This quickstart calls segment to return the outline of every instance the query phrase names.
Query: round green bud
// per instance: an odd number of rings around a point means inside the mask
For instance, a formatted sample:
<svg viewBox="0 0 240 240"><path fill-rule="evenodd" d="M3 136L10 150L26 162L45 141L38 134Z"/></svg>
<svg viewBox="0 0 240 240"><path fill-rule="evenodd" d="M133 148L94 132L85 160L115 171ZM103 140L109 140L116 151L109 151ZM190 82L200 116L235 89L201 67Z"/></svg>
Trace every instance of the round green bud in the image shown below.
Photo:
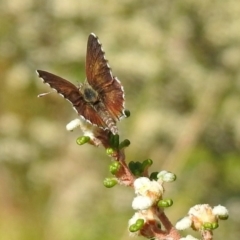
<svg viewBox="0 0 240 240"><path fill-rule="evenodd" d="M203 229L206 230L212 230L213 229L212 225L213 224L209 222L205 222L203 225Z"/></svg>
<svg viewBox="0 0 240 240"><path fill-rule="evenodd" d="M137 232L139 230L137 226L134 224L130 226L129 229L130 232Z"/></svg>
<svg viewBox="0 0 240 240"><path fill-rule="evenodd" d="M78 138L77 139L76 141L78 145L82 145L90 141L90 137L88 136L82 136Z"/></svg>
<svg viewBox="0 0 240 240"><path fill-rule="evenodd" d="M164 200L160 200L157 205L159 206L157 207L161 207L164 208L169 207L173 205L173 200L171 199L166 199Z"/></svg>
<svg viewBox="0 0 240 240"><path fill-rule="evenodd" d="M113 148L108 148L107 147L106 152L108 156L112 156L115 151Z"/></svg>
<svg viewBox="0 0 240 240"><path fill-rule="evenodd" d="M112 188L113 187L118 183L117 179L113 178L105 178L103 182L104 186L108 188Z"/></svg>
<svg viewBox="0 0 240 240"><path fill-rule="evenodd" d="M230 217L227 215L218 215L218 218L221 220L226 220Z"/></svg>
<svg viewBox="0 0 240 240"><path fill-rule="evenodd" d="M109 166L109 170L111 174L112 173L114 175L118 172L121 166L119 162L117 161L112 162Z"/></svg>
<svg viewBox="0 0 240 240"><path fill-rule="evenodd" d="M140 228L142 228L144 224L144 219L138 219L135 224L137 226Z"/></svg>
<svg viewBox="0 0 240 240"><path fill-rule="evenodd" d="M219 227L219 226L218 222L214 222L216 223L212 223L212 229L215 229Z"/></svg>

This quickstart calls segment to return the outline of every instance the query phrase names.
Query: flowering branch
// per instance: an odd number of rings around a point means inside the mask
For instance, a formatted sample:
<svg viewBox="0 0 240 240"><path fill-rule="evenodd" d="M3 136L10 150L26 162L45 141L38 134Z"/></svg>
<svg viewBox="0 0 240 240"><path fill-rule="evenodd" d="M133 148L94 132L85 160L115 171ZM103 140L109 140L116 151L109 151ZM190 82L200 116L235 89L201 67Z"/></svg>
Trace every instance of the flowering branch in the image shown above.
<svg viewBox="0 0 240 240"><path fill-rule="evenodd" d="M174 226L165 214L164 209L173 205L172 199L164 199L165 183L169 183L176 180L176 175L167 171L154 172L149 174L149 168L153 163L151 159L146 159L141 163L132 161L127 164L125 156L125 148L130 145L130 141L126 139L120 143L119 139L119 135L114 135L108 130L104 130L93 125L85 121L79 119L75 119L67 125L67 130L71 131L76 127L80 126L83 132L83 136L77 139L77 143L80 145L87 143L97 146L102 145L106 150L107 155L111 157L112 161L109 167L109 170L113 177L104 179L104 186L110 188L118 184L134 188L136 195L132 202L132 207L136 212L129 221L128 228L131 236L143 236L147 238L154 238L160 240L194 240L195 238L189 235L185 237L181 237L179 231L189 228L199 232L202 240L213 240L213 232L218 226L219 220L226 220L228 217L228 210L224 207L220 205L212 208L208 204L196 205L190 209L187 216L183 218Z"/></svg>

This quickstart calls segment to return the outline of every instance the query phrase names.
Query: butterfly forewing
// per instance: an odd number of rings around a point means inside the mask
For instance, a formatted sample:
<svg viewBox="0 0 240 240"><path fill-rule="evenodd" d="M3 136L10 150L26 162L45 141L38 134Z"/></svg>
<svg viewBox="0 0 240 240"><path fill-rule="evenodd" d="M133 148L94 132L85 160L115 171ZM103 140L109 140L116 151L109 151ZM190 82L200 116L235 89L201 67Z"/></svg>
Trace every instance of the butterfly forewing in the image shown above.
<svg viewBox="0 0 240 240"><path fill-rule="evenodd" d="M92 106L85 102L83 96L79 90L75 85L68 81L58 76L45 71L40 70L36 70L40 78L42 78L45 83L49 84L51 88L55 89L58 93L71 102L74 108L78 113L81 116L86 120L90 121L91 123L104 128L107 126L104 122L92 107Z"/></svg>
<svg viewBox="0 0 240 240"><path fill-rule="evenodd" d="M86 74L87 80L92 87L97 91L98 91L104 87L112 82L112 74L109 66L108 65L107 61L104 56L104 53L101 47L101 45L98 39L94 34L90 34L88 40L87 46L86 61Z"/></svg>
<svg viewBox="0 0 240 240"><path fill-rule="evenodd" d="M75 85L68 81L58 76L48 72L40 70L37 70L37 72L39 76L44 82L45 83L49 84L51 88L55 89L58 93L62 95L70 101L73 102L77 100L75 99L81 99L84 97L80 93L78 89ZM70 96L70 100L69 98Z"/></svg>
<svg viewBox="0 0 240 240"><path fill-rule="evenodd" d="M116 78L112 76L111 70L106 59L100 43L98 39L94 34L90 34L88 39L86 59L86 72L87 80L92 87L97 91L101 100L115 121L120 119L123 115L124 105L124 91L122 86L120 82Z"/></svg>

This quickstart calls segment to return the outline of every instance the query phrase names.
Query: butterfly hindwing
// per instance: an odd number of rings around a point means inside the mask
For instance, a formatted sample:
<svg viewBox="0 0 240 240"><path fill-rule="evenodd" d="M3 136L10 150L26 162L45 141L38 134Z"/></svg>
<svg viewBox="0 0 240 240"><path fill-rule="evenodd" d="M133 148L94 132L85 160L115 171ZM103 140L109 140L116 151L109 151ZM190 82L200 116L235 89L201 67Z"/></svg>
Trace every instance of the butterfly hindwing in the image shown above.
<svg viewBox="0 0 240 240"><path fill-rule="evenodd" d="M106 107L106 108L110 114L114 117L115 120L120 120L121 118L121 117L125 116L123 112L124 108L124 97L123 90L122 86L119 81L116 77L114 77L114 81L112 83L108 88L108 92L107 93L106 89L102 95L102 100Z"/></svg>

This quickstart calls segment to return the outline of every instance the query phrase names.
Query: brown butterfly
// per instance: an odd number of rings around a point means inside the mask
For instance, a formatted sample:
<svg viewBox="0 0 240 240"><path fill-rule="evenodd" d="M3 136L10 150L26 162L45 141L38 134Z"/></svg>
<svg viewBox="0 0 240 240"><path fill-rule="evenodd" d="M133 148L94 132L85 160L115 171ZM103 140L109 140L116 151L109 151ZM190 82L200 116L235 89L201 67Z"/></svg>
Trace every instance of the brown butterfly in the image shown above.
<svg viewBox="0 0 240 240"><path fill-rule="evenodd" d="M124 109L124 90L122 85L118 79L112 75L112 73L105 56L98 38L95 34L91 33L88 38L86 58L86 80L78 87L66 80L60 77L48 72L40 70L37 70L39 77L42 78L43 82L49 84L51 88L55 89L62 96L72 103L73 107L81 117L92 124L104 129L109 129L114 134L118 134L118 129L116 125L116 122L125 116Z"/></svg>

